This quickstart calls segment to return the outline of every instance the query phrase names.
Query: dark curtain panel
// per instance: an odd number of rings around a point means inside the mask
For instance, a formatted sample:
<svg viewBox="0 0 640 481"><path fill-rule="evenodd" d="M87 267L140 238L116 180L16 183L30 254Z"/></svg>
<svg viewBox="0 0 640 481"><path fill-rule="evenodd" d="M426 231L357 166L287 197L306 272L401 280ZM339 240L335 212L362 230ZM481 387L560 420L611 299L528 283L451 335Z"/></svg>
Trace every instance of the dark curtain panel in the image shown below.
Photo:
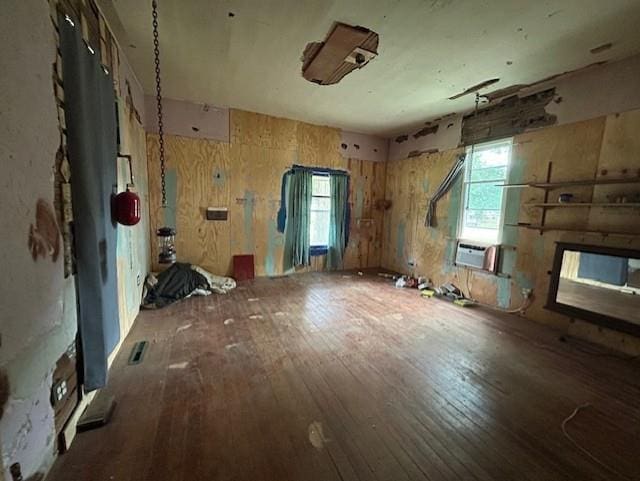
<svg viewBox="0 0 640 481"><path fill-rule="evenodd" d="M346 234L348 227L346 224L347 218L348 176L344 174L330 174L331 192L330 222L329 235L329 243L326 261L327 268L333 270L343 268L343 260L346 243Z"/></svg>
<svg viewBox="0 0 640 481"><path fill-rule="evenodd" d="M79 313L79 330L84 371L84 384L86 392L97 389L106 385L107 371L107 357L119 341L119 328L116 271L116 227L111 216L111 200L116 178L117 135L114 88L111 75L106 74L100 63L99 55L90 53L81 36L79 25L73 26L60 14L59 21L65 97L65 112L68 152L71 168L72 193L77 273L76 277Z"/></svg>
<svg viewBox="0 0 640 481"><path fill-rule="evenodd" d="M312 171L305 169L294 169L288 179L286 189L286 195L287 201L286 205L287 213L285 229L284 260L284 268L285 272L301 265L310 265L310 236L309 227L312 192Z"/></svg>

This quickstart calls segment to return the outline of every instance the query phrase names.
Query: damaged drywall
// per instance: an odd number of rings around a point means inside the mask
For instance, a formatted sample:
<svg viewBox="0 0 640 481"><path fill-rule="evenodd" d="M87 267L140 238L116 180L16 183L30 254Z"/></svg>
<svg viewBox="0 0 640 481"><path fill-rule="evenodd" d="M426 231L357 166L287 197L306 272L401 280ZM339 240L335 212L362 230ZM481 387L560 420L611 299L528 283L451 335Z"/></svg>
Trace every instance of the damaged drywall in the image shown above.
<svg viewBox="0 0 640 481"><path fill-rule="evenodd" d="M61 245L61 238L54 211L50 204L45 199L38 199L36 205L35 224L30 224L28 244L34 262L40 257L45 258L50 257L51 261L56 262L60 253Z"/></svg>
<svg viewBox="0 0 640 481"><path fill-rule="evenodd" d="M340 131L340 138L341 146L339 150L341 155L346 158L383 162L387 160L389 147L389 140L387 139L370 135L346 131Z"/></svg>
<svg viewBox="0 0 640 481"><path fill-rule="evenodd" d="M553 99L544 106L544 114L527 118L532 121L526 126L525 130L552 125L562 125L614 113L640 108L640 91L637 87L637 80L640 76L640 54L620 61L609 63L598 62L573 70L559 73L529 84L518 84L501 88L481 95L490 102L481 106L480 112L495 105L506 98L522 98L541 93L555 88ZM441 152L464 144L463 137L463 118L469 120L472 108L466 113L438 121L430 120L439 124L438 132L417 139L409 135L410 129L400 132L389 142L389 160L407 158L411 152L423 153L437 150ZM473 136L466 135L465 139L494 137L475 132ZM518 118L517 123L523 123L524 119Z"/></svg>
<svg viewBox="0 0 640 481"><path fill-rule="evenodd" d="M163 109L163 126L165 134L177 135L186 137L216 140L223 142L229 142L229 110L225 108L179 100L164 98L162 103ZM145 131L154 133L158 132L156 97L148 95L144 97L145 109L145 119L144 123Z"/></svg>
<svg viewBox="0 0 640 481"><path fill-rule="evenodd" d="M60 231L61 219L68 223L71 219L68 207L60 198L61 183L68 188L67 170L63 162L64 104L55 100L64 98L59 70L61 59L56 53L56 35L53 22L57 21L55 1L24 0L5 13L0 20L0 48L5 70L0 80L0 120L2 139L3 187L0 191L0 223L11 227L4 235L0 262L12 275L0 279L3 301L0 305L2 347L0 351L0 401L4 407L0 420L0 448L4 478L10 479L10 467L19 465L23 479L36 479L48 470L56 454L55 416L51 403L52 376L58 359L76 340L77 324L75 280L69 271L65 277L64 248ZM126 59L122 55L112 69L119 100L121 149L132 155L137 189L143 201L143 217L148 215L145 136L138 118L144 115L141 88L126 66ZM139 301L135 297L138 275L142 280L146 274L148 261L148 225L143 222L119 236L118 251L126 268L118 271L121 293L130 292L129 298L121 294L122 317L131 317ZM126 163L120 163L118 169L120 186L127 182L129 172ZM111 43L110 58L118 58ZM52 77L57 91L52 91Z"/></svg>
<svg viewBox="0 0 640 481"><path fill-rule="evenodd" d="M502 100L498 103L463 116L461 143L467 145L498 139L511 137L529 129L543 127L555 124L557 120L556 116L547 113L546 107L554 98L556 89L552 88L522 97L515 95Z"/></svg>
<svg viewBox="0 0 640 481"><path fill-rule="evenodd" d="M72 277L65 279L58 228L52 207L54 200L54 172L60 140L57 109L52 84L52 65L56 55L56 48L48 3L41 0L25 0L14 5L0 18L0 47L4 71L0 79L0 119L2 142L3 184L0 194L0 224L12 227L3 234L3 246L0 261L4 269L12 275L0 277L0 290L4 296L0 308L2 347L0 351L0 369L5 375L3 387L9 387L0 424L1 450L6 479L10 479L9 467L16 462L20 463L25 479L53 462L55 447L54 414L50 404L51 374L58 358L74 340L76 331L75 286Z"/></svg>
<svg viewBox="0 0 640 481"><path fill-rule="evenodd" d="M463 150L458 148L419 157L392 161L387 164L386 195L392 202L391 209L385 213L385 222L397 227L399 218L406 224L399 228L387 229L384 239L382 266L387 269L429 277L436 285L452 282L482 302L512 310L523 306L525 295L522 291L533 289L533 296L523 315L621 350L633 349L630 355L640 353L640 342L621 333L591 327L587 323L557 315L545 309L549 280L548 271L552 268L556 243L560 241L610 246L639 247L637 235L612 236L557 230L542 233L510 226L519 222L539 222L540 212L523 204L544 201L544 191L536 189L506 189L506 195L499 276L459 268L454 265L458 226L462 204L462 178L458 179L438 206L441 223L434 228L425 229L423 224L426 207L425 199L449 170L454 158ZM546 179L549 161L553 164L552 182L572 178L589 179L602 175L627 176L637 172L640 149L636 133L640 124L640 109L574 123L534 130L514 136L512 155L507 182L515 184ZM632 232L639 230L629 219L630 214L612 209L592 209L585 212L579 209L556 209L547 213L548 225ZM582 191L596 202L610 194L611 190L585 187Z"/></svg>
<svg viewBox="0 0 640 481"><path fill-rule="evenodd" d="M414 134L413 135L413 139L417 139L424 136L437 133L439 128L439 124L432 124L431 122L427 122L427 126L424 127Z"/></svg>
<svg viewBox="0 0 640 481"><path fill-rule="evenodd" d="M414 134L401 134L390 140L388 158L391 160L406 158L417 153L444 151L448 149L454 148L459 144L461 136L462 120L462 115L455 115L444 118L444 117L437 121L438 129L434 132L428 135L415 137Z"/></svg>
<svg viewBox="0 0 640 481"><path fill-rule="evenodd" d="M332 27L326 38L323 42L311 42L306 45L301 58L302 64L302 76L308 81L321 85L332 85L337 83L354 70L364 67L370 60L376 56L379 41L378 34L364 27L348 25L337 21Z"/></svg>

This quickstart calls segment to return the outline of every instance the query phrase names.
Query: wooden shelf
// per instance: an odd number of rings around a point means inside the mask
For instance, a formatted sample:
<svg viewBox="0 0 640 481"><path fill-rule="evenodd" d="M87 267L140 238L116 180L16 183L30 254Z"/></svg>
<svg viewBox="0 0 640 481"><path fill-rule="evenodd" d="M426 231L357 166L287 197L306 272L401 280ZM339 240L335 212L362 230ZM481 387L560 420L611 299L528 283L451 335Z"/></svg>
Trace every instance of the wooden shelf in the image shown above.
<svg viewBox="0 0 640 481"><path fill-rule="evenodd" d="M581 207L608 207L606 208L615 207L640 208L640 203L588 203L571 202L567 203L526 203L522 204L523 206L530 207L553 208L558 207L572 207L576 208Z"/></svg>
<svg viewBox="0 0 640 481"><path fill-rule="evenodd" d="M541 232L552 231L564 231L568 232L591 233L606 235L624 236L635 237L640 236L640 233L617 232L597 230L593 229L574 228L568 227L556 227L540 225L530 224L505 224L506 226L511 227L515 227L528 229L533 230L537 230Z"/></svg>
<svg viewBox="0 0 640 481"><path fill-rule="evenodd" d="M516 184L496 184L496 186L507 188L526 188L528 187L544 189L554 189L562 187L582 186L599 185L626 184L631 184L640 183L640 177L636 177L632 178L612 179L595 179L560 182L536 182Z"/></svg>

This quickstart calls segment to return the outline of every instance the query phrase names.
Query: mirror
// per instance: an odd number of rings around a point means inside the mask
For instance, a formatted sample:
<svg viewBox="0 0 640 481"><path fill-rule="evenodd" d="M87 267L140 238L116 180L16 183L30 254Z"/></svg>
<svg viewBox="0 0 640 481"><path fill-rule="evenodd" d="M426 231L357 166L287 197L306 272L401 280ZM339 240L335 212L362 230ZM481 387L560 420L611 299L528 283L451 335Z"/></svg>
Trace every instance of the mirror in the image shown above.
<svg viewBox="0 0 640 481"><path fill-rule="evenodd" d="M570 316L587 320L606 327L640 336L640 251L573 244L558 243L554 264L547 308Z"/></svg>

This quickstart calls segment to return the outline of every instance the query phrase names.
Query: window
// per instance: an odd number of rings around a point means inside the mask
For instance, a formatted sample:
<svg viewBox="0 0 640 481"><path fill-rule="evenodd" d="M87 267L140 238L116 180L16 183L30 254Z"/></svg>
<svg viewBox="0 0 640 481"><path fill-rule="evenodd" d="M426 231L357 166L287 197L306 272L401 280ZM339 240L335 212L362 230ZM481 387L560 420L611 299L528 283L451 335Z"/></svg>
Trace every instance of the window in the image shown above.
<svg viewBox="0 0 640 481"><path fill-rule="evenodd" d="M511 152L512 140L508 140L478 145L473 148L473 153L468 149L465 167L463 194L463 203L464 209L461 218L460 238L466 240L489 244L496 244L500 241L504 210L504 188L500 187L506 181Z"/></svg>
<svg viewBox="0 0 640 481"><path fill-rule="evenodd" d="M318 175L314 174L312 178L312 197L310 213L310 246L327 246L329 238L330 214L330 206L331 202L330 195L330 177L327 175Z"/></svg>

